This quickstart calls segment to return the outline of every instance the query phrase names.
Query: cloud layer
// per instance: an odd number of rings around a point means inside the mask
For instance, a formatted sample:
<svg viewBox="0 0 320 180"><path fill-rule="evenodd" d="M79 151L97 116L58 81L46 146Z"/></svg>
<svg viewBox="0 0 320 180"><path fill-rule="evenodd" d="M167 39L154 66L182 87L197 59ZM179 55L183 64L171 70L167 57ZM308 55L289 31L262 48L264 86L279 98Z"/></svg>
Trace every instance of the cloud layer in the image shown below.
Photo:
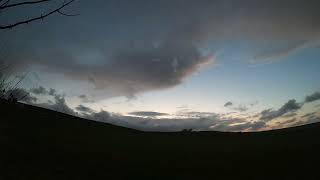
<svg viewBox="0 0 320 180"><path fill-rule="evenodd" d="M41 87L31 89L27 91L20 88L19 92L27 93L28 98L21 100L24 102L56 111L93 120L104 122L127 127L134 128L145 131L180 131L184 129L191 129L195 131L210 131L214 130L221 131L251 131L260 130L266 126L266 123L261 121L249 121L244 118L238 118L226 117L226 115L209 112L179 111L175 114L176 118L165 118L161 116L170 116L170 114L150 111L139 111L128 113L130 115L123 115L109 112L104 110L96 111L88 107L81 104L74 108L69 107L64 96L64 95L59 94L53 89L48 90L48 89ZM44 103L38 102L38 97L41 97L45 96L53 98L53 101L48 101Z"/></svg>
<svg viewBox="0 0 320 180"><path fill-rule="evenodd" d="M28 90L18 89L14 92L15 97L22 94L27 98L21 99L26 103L65 113L72 115L94 120L137 129L145 131L180 131L184 129L191 129L195 131L254 131L265 130L275 128L287 127L301 125L320 121L320 112L316 112L307 113L301 116L298 115L298 111L303 107L304 103L298 103L293 99L287 102L277 110L267 109L256 115L252 116L248 115L245 117L234 117L238 113L221 114L210 112L201 112L189 110L182 110L178 111L174 114L170 114L152 111L137 111L129 113L125 115L109 112L104 110L96 111L84 105L80 104L73 109L67 103L64 95L58 94L56 90L52 89L47 89L43 87L39 87ZM45 96L53 98L53 101L49 101L45 103L39 103L38 98L40 96ZM280 117L286 118L282 121L277 121L275 126L267 123ZM307 97L313 97L315 93Z"/></svg>

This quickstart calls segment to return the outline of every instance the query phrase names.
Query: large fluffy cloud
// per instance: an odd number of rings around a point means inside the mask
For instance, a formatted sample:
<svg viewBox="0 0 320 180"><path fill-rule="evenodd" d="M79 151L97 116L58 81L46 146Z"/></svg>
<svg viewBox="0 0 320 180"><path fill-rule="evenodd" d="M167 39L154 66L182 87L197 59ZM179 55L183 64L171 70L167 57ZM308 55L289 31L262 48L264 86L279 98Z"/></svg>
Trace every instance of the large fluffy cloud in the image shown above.
<svg viewBox="0 0 320 180"><path fill-rule="evenodd" d="M77 10L81 15L77 17L63 19L53 17L44 22L32 24L11 32L9 40L4 37L2 42L6 42L6 52L9 61L18 66L28 65L35 66L41 66L43 71L64 74L68 79L90 82L95 85L96 90L103 90L103 96L126 96L131 97L140 92L169 88L178 85L213 59L213 55L217 49L223 48L230 42L241 41L241 44L250 45L248 53L253 62L271 62L276 61L306 46L311 46L319 40L320 25L318 21L320 14L318 10L319 1L287 0L260 0L229 1L221 0L185 1L180 0L152 2L148 1L112 1L81 1L77 3ZM19 12L13 17L2 17L3 21L21 15L26 12ZM27 12L28 13L36 13L35 9Z"/></svg>

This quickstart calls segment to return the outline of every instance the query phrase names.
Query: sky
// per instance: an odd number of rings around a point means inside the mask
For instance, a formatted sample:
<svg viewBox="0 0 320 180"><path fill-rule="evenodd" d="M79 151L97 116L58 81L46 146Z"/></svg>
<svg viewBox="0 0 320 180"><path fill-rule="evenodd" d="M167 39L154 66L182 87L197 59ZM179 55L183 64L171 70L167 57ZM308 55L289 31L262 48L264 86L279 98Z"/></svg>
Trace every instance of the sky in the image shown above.
<svg viewBox="0 0 320 180"><path fill-rule="evenodd" d="M320 25L319 0L244 0L240 1L230 0L139 0L135 1L125 0L78 0L66 8L63 12L79 14L68 18L60 15L53 15L42 21L38 21L0 32L0 50L2 62L11 66L12 74L27 74L17 94L28 93L28 97L23 102L91 119L147 131L179 131L183 129L192 129L196 131L258 131L282 128L311 123L320 121L320 86L319 82L320 72ZM36 6L29 6L0 13L0 25L7 24L42 14L59 6L60 1L54 1Z"/></svg>

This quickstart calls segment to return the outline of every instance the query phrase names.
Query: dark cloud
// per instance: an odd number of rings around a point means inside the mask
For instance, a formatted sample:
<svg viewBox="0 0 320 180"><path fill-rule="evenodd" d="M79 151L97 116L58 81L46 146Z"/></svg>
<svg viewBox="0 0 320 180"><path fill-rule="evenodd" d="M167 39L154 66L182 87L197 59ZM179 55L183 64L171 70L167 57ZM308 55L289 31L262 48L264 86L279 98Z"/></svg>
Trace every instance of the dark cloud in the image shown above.
<svg viewBox="0 0 320 180"><path fill-rule="evenodd" d="M48 89L44 88L46 87L40 86L39 87L30 89L30 92L36 95L46 95L53 96L57 95L57 91L54 89L52 88Z"/></svg>
<svg viewBox="0 0 320 180"><path fill-rule="evenodd" d="M256 62L269 62L274 61L290 53L310 44L318 39L320 30L318 9L319 5L318 1L286 0L268 0L257 1L247 0L239 2L218 0L204 1L160 1L154 2L144 1L123 3L116 1L82 1L77 3L78 11L83 12L80 17L66 18L51 17L47 22L33 23L22 29L5 33L10 34L7 45L8 60L18 67L26 65L42 68L43 73L52 73L63 74L74 82L78 81L91 83L96 87L96 91L103 91L98 95L107 97L122 96L133 97L137 93L173 87L179 84L210 62L216 50L221 48L231 40L245 40L251 48L249 53ZM7 21L11 18L4 16L1 20ZM17 12L15 17L26 12ZM210 49L209 53L204 53L206 49Z"/></svg>
<svg viewBox="0 0 320 180"><path fill-rule="evenodd" d="M131 115L145 117L152 117L165 116L170 114L157 112L151 111L134 111L136 112L131 112L127 114Z"/></svg>
<svg viewBox="0 0 320 180"><path fill-rule="evenodd" d="M126 50L125 49L118 52L112 57L109 60L108 64L101 69L96 71L91 77L97 89L102 89L107 88L115 93L122 93L118 95L124 95L128 97L134 97L135 94L141 92L159 89L163 89L173 87L182 83L184 79L191 75L201 68L201 65L208 63L210 61L210 57L203 56L196 48L191 45L168 42L157 48L149 47ZM172 65L173 62L176 62L175 66Z"/></svg>
<svg viewBox="0 0 320 180"><path fill-rule="evenodd" d="M225 103L224 106L225 107L227 107L233 110L243 112L248 110L249 108L245 105L241 105L241 104L237 106L234 106L234 103L233 103L229 101L230 102ZM252 105L250 104L250 106L254 106Z"/></svg>
<svg viewBox="0 0 320 180"><path fill-rule="evenodd" d="M48 92L44 87L40 86L38 88L34 88L29 91L32 93L38 95L47 95L48 93Z"/></svg>
<svg viewBox="0 0 320 180"><path fill-rule="evenodd" d="M72 115L76 115L78 114L74 112L74 110L67 105L65 98L63 95L55 95L54 98L54 103L52 104L40 104L40 106L56 111Z"/></svg>
<svg viewBox="0 0 320 180"><path fill-rule="evenodd" d="M233 104L233 103L229 101L230 102L225 103L224 106L225 107L232 106Z"/></svg>
<svg viewBox="0 0 320 180"><path fill-rule="evenodd" d="M244 105L240 105L236 107L233 107L233 111L234 110L242 112L249 110L247 109L249 108Z"/></svg>
<svg viewBox="0 0 320 180"><path fill-rule="evenodd" d="M91 119L103 122L115 123L112 118L110 118L111 116L109 112L102 110L101 111L96 113L91 113L93 114L89 115L89 119L90 117Z"/></svg>
<svg viewBox="0 0 320 180"><path fill-rule="evenodd" d="M319 100L320 100L320 92L316 92L306 97L305 100L306 103L313 102Z"/></svg>
<svg viewBox="0 0 320 180"><path fill-rule="evenodd" d="M82 94L83 95L79 95L78 98L80 98L82 102L87 103L91 103L95 102L95 101L91 99L86 95Z"/></svg>
<svg viewBox="0 0 320 180"><path fill-rule="evenodd" d="M52 88L50 88L48 94L49 95L54 96L56 94L56 90Z"/></svg>
<svg viewBox="0 0 320 180"><path fill-rule="evenodd" d="M95 111L90 108L83 105L80 105L75 108L76 110L81 112L82 113L95 113L93 112Z"/></svg>
<svg viewBox="0 0 320 180"><path fill-rule="evenodd" d="M300 109L303 106L295 101L297 100L291 99L293 100L290 100L279 109L277 110L272 110L270 109L262 111L261 114L260 120L267 121L269 121L282 116L286 114L287 113L291 112L291 113L296 111Z"/></svg>
<svg viewBox="0 0 320 180"><path fill-rule="evenodd" d="M84 99L88 97L85 95L79 95L78 97L82 99Z"/></svg>
<svg viewBox="0 0 320 180"><path fill-rule="evenodd" d="M56 111L72 115L77 115L77 113L71 108L67 105L65 98L65 96L57 93L55 89L50 89L49 91L45 88L43 87L39 88L36 88L36 92L35 94L39 95L43 95L52 96L54 101L48 100L48 102L46 103L37 103L34 101L29 101L28 104L39 106L45 108ZM33 93L35 89L31 89L31 90Z"/></svg>

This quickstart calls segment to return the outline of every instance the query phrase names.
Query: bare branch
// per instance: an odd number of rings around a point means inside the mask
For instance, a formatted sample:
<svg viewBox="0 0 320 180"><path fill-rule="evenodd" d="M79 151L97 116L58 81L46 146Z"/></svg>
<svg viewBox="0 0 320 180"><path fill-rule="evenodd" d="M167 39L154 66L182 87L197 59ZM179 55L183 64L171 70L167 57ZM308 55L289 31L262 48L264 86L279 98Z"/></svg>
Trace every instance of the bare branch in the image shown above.
<svg viewBox="0 0 320 180"><path fill-rule="evenodd" d="M51 1L53 0L45 0L29 1L23 2L11 4L9 4L7 3L11 0L7 0L6 4L8 5L0 6L0 9L4 9L23 5L28 5L41 3Z"/></svg>
<svg viewBox="0 0 320 180"><path fill-rule="evenodd" d="M68 14L63 12L59 10L58 13L65 16L78 16L80 14Z"/></svg>
<svg viewBox="0 0 320 180"><path fill-rule="evenodd" d="M17 22L13 24L4 26L0 26L0 29L8 29L18 26L18 25L27 24L34 21L41 20L42 20L47 17L53 14L58 13L65 16L71 16L63 13L61 13L61 11L62 9L69 5L76 0L71 0L67 2L65 2L58 8L44 15L39 16L37 17L28 19L23 21Z"/></svg>
<svg viewBox="0 0 320 180"><path fill-rule="evenodd" d="M7 5L10 1L11 0L4 0L5 1L1 4L0 5L0 9L4 9L2 8ZM4 1L2 0L1 0L0 2Z"/></svg>

